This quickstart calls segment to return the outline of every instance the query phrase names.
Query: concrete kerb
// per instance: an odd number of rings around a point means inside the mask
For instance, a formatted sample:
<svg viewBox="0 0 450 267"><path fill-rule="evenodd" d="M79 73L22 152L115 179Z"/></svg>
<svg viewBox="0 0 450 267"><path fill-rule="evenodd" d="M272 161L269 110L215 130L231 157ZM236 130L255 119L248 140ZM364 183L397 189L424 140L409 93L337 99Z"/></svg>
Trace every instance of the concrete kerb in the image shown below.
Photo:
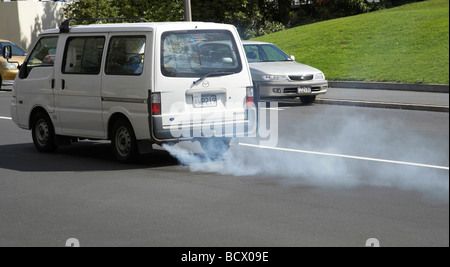
<svg viewBox="0 0 450 267"><path fill-rule="evenodd" d="M438 93L449 93L449 85L427 84L390 83L378 82L370 82L348 81L329 81L329 87L333 88L341 88L364 89L386 90L407 91L423 92Z"/></svg>

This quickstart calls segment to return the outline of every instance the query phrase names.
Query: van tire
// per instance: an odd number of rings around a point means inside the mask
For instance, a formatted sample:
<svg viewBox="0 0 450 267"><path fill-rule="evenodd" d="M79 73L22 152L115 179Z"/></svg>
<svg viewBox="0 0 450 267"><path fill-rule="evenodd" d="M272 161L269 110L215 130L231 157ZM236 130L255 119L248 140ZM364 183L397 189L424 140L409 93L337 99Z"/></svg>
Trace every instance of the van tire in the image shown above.
<svg viewBox="0 0 450 267"><path fill-rule="evenodd" d="M213 159L221 157L229 150L231 141L231 138L206 138L200 140L200 143L207 156Z"/></svg>
<svg viewBox="0 0 450 267"><path fill-rule="evenodd" d="M115 157L119 162L129 163L134 161L138 154L138 148L136 138L132 127L130 123L126 120L120 119L113 124L111 139L112 146Z"/></svg>
<svg viewBox="0 0 450 267"><path fill-rule="evenodd" d="M33 142L36 148L40 152L47 153L54 152L58 147L55 141L55 135L53 123L47 114L42 112L38 112L34 117L32 121L32 134Z"/></svg>

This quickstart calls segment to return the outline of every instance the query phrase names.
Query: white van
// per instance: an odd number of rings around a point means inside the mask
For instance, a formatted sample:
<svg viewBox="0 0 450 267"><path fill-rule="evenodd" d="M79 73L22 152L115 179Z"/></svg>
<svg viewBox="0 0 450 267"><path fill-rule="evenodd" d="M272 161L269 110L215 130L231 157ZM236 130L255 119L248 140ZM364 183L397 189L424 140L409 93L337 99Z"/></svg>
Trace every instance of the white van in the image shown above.
<svg viewBox="0 0 450 267"><path fill-rule="evenodd" d="M42 152L53 152L58 146L84 139L95 140L111 140L116 158L120 161L128 161L138 154L150 152L153 144L176 143L182 141L200 141L205 151L212 156L219 156L228 150L231 138L252 135L255 131L255 123L252 80L244 49L235 27L231 25L194 22L100 24L69 26L75 20L68 20L61 25L60 29L46 30L41 34L15 80L11 113L14 122L21 128L31 130L35 147Z"/></svg>

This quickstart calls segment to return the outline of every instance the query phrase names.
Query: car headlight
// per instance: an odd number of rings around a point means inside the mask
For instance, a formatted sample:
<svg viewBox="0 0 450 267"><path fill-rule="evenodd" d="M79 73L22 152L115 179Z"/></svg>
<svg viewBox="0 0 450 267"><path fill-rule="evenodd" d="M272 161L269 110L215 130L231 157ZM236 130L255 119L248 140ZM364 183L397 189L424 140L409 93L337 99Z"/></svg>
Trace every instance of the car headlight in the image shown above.
<svg viewBox="0 0 450 267"><path fill-rule="evenodd" d="M287 76L285 75L270 75L264 74L266 75L262 75L262 79L266 81L276 81L287 80Z"/></svg>
<svg viewBox="0 0 450 267"><path fill-rule="evenodd" d="M320 74L315 74L314 77L315 80L325 80L325 75L322 73L318 73Z"/></svg>
<svg viewBox="0 0 450 267"><path fill-rule="evenodd" d="M17 69L17 64L13 63L6 62L2 62L4 63L2 64L4 69L7 70L17 70L18 68Z"/></svg>

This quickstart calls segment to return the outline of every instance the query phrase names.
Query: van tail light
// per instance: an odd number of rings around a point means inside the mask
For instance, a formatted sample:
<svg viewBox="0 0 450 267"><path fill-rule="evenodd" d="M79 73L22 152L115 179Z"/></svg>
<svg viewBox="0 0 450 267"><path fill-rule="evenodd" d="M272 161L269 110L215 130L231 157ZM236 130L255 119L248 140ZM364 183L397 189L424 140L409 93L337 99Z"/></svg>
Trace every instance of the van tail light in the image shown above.
<svg viewBox="0 0 450 267"><path fill-rule="evenodd" d="M255 107L254 98L254 87L252 86L248 87L247 86L246 93L246 104L247 108L250 108Z"/></svg>
<svg viewBox="0 0 450 267"><path fill-rule="evenodd" d="M161 115L161 94L159 93L153 93L151 97L151 101L152 101L151 105L152 109L152 115Z"/></svg>

